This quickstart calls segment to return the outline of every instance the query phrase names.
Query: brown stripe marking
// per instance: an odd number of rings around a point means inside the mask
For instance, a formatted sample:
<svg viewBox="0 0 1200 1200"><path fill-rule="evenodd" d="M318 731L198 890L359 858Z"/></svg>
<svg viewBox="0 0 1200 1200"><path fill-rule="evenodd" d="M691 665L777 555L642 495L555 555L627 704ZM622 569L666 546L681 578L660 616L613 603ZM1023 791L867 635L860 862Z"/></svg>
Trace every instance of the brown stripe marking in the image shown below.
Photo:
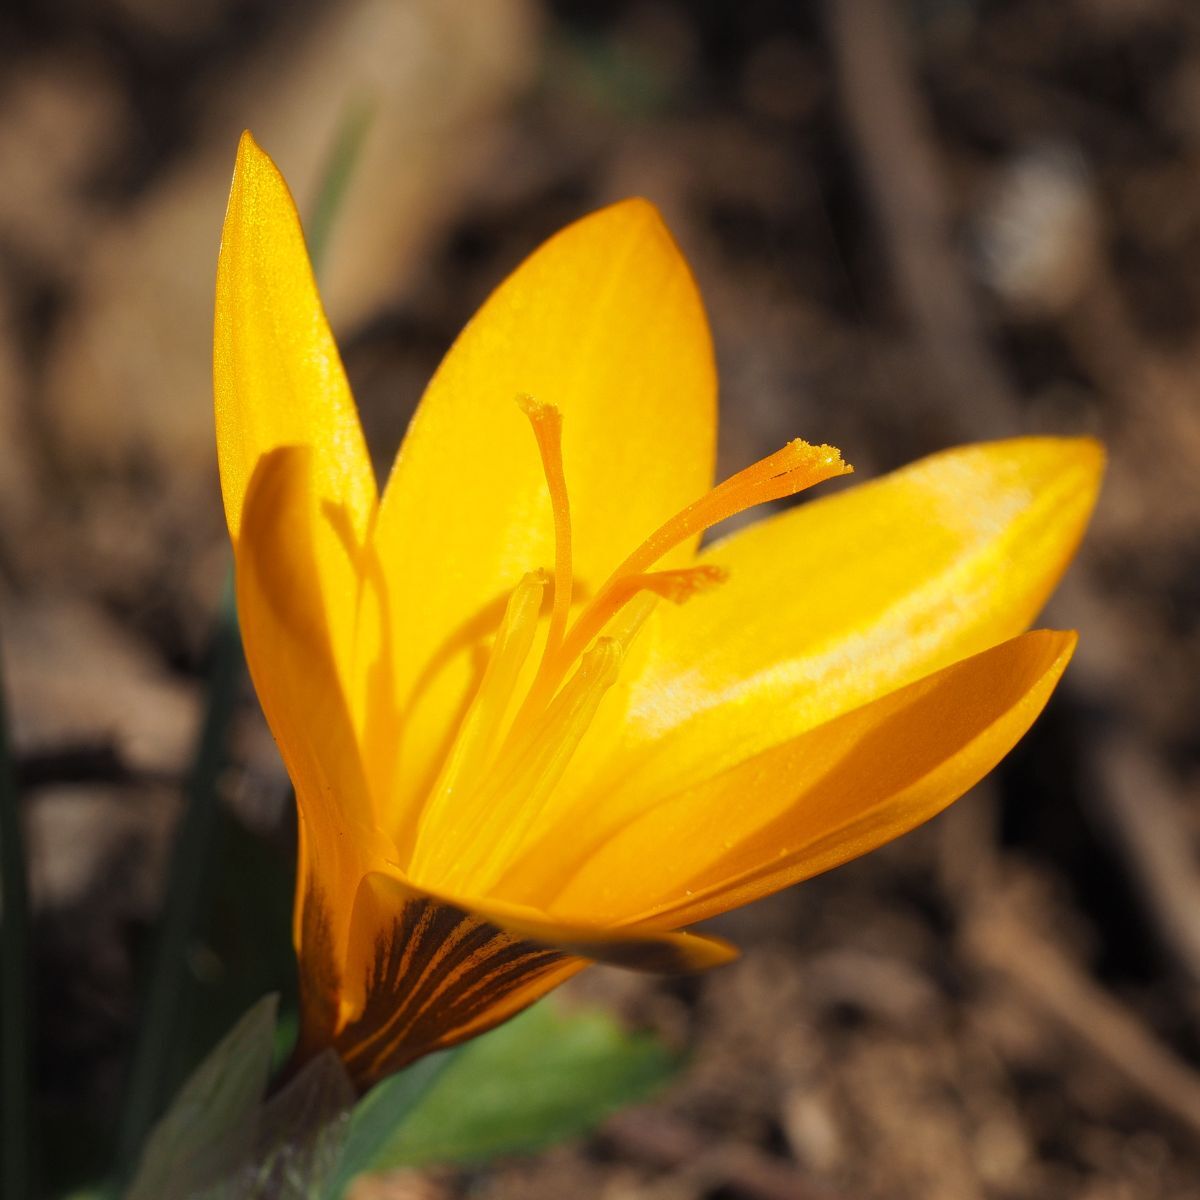
<svg viewBox="0 0 1200 1200"><path fill-rule="evenodd" d="M336 1029L338 1005L341 980L334 953L329 911L323 893L310 874L305 888L301 918L301 941L299 957L299 987L302 1024L295 1057L307 1059L328 1045Z"/></svg>
<svg viewBox="0 0 1200 1200"><path fill-rule="evenodd" d="M414 897L403 904L390 927L379 934L367 982L367 1000L362 1014L338 1034L334 1044L360 1090L420 1056L488 1027L487 1014L494 1011L498 1022L541 994L535 985L568 964L570 957L560 951L515 937L477 917L429 899ZM527 1000L517 994L528 991Z"/></svg>

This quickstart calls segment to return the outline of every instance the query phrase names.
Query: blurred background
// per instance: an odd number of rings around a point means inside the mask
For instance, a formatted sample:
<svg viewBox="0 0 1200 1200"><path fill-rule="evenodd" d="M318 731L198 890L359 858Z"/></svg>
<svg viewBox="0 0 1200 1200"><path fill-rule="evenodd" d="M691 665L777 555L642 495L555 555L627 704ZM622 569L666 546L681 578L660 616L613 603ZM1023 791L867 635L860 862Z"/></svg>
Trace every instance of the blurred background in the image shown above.
<svg viewBox="0 0 1200 1200"><path fill-rule="evenodd" d="M384 468L441 353L490 288L547 235L587 210L634 193L656 201L693 264L710 310L722 377L723 474L795 437L838 444L865 477L956 442L1030 432L1093 432L1109 444L1112 466L1091 535L1045 622L1083 630L1078 657L1040 724L997 773L945 816L881 853L715 923L746 950L741 962L704 978L660 980L595 969L570 986L691 1052L690 1068L668 1092L588 1139L530 1160L361 1183L359 1197L656 1200L1144 1200L1200 1196L1200 10L1193 0L740 0L488 0L296 0L7 0L0 15L0 633L29 852L36 960L35 1070L45 1192L60 1195L92 1177L109 1152L198 726L228 555L215 474L209 384L212 278L237 134L248 125L283 169L311 222L335 158L357 139L355 166L324 252L325 293L378 464ZM242 686L216 825L195 843L204 876L174 1041L179 1073L263 990L292 986L288 936L294 824L287 782L249 688Z"/></svg>

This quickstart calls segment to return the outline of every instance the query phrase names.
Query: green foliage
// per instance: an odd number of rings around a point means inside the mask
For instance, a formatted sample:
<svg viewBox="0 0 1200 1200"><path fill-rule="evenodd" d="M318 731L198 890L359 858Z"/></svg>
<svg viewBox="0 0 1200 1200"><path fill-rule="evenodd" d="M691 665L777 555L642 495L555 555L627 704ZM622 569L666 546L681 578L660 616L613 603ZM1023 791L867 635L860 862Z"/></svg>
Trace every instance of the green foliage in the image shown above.
<svg viewBox="0 0 1200 1200"><path fill-rule="evenodd" d="M359 160L374 116L375 106L371 96L361 96L348 104L339 125L334 143L327 158L308 226L307 237L308 249L314 273L320 276L333 227Z"/></svg>
<svg viewBox="0 0 1200 1200"><path fill-rule="evenodd" d="M10 753L2 682L0 678L0 1193L12 1200L22 1200L30 1192L29 1149L33 1131L30 1110L30 939L25 850L18 793Z"/></svg>
<svg viewBox="0 0 1200 1200"><path fill-rule="evenodd" d="M277 997L272 994L253 1006L192 1074L148 1139L136 1178L124 1200L306 1200L320 1196L340 1160L355 1094L341 1062L331 1050L317 1057L269 1099L263 1100L277 1048Z"/></svg>
<svg viewBox="0 0 1200 1200"><path fill-rule="evenodd" d="M344 1068L331 1050L315 1059L271 1098L263 1100L276 1046L277 997L269 995L250 1009L193 1073L148 1138L128 1200L337 1200L358 1174L407 1166L479 1162L509 1154L529 1152L587 1131L616 1109L643 1098L673 1075L679 1059L652 1036L628 1033L603 1012L563 1010L546 1001L488 1034L461 1047L425 1058L377 1086L357 1106Z"/></svg>
<svg viewBox="0 0 1200 1200"><path fill-rule="evenodd" d="M386 1158L387 1148L408 1119L433 1089L439 1077L466 1050L460 1047L423 1058L402 1072L378 1084L354 1110L338 1169L332 1180L323 1200L335 1200L356 1176L367 1171L387 1169L391 1164Z"/></svg>
<svg viewBox="0 0 1200 1200"><path fill-rule="evenodd" d="M652 1036L625 1033L609 1015L596 1011L567 1011L545 1001L510 1022L452 1052L426 1059L373 1089L354 1111L340 1169L327 1200L333 1200L353 1177L361 1172L438 1163L483 1161L507 1154L530 1152L587 1131L615 1110L646 1097L675 1073L679 1059Z"/></svg>
<svg viewBox="0 0 1200 1200"><path fill-rule="evenodd" d="M133 1185L126 1200L158 1200L167 1195L185 1196L234 1171L251 1151L254 1128L252 1118L265 1090L273 1054L277 997L270 994L250 1009L194 1072L148 1137Z"/></svg>
<svg viewBox="0 0 1200 1200"><path fill-rule="evenodd" d="M331 1049L311 1061L296 1077L253 1115L253 1146L241 1168L190 1200L317 1200L338 1164L354 1098L352 1086L341 1063Z"/></svg>
<svg viewBox="0 0 1200 1200"><path fill-rule="evenodd" d="M186 997L188 950L201 917L213 866L213 851L218 823L218 780L225 763L226 744L242 676L242 653L230 576L227 585L213 642L203 721L187 781L185 809L176 832L161 923L151 960L139 1031L130 1070L118 1136L118 1179L128 1178L128 1168L153 1119L169 1094L172 1051L179 1043L180 1013Z"/></svg>

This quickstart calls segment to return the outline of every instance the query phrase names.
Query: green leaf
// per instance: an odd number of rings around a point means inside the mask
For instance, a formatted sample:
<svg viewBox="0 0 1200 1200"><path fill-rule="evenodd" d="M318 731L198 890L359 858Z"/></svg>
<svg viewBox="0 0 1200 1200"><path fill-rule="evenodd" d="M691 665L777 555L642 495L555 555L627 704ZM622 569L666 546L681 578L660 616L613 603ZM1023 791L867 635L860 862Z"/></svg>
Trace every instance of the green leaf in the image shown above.
<svg viewBox="0 0 1200 1200"><path fill-rule="evenodd" d="M347 105L323 170L307 233L308 250L314 273L320 279L334 223L348 190L349 184L361 155L375 112L374 100L368 95L358 97Z"/></svg>
<svg viewBox="0 0 1200 1200"><path fill-rule="evenodd" d="M24 836L17 789L9 745L2 679L0 679L0 1151L0 1193L12 1200L24 1200L30 1193L30 1144L33 1131L30 1108L31 1042L30 931Z"/></svg>
<svg viewBox="0 0 1200 1200"><path fill-rule="evenodd" d="M129 1168L153 1120L169 1094L171 1069L179 1040L179 1021L186 995L188 949L200 919L212 873L214 844L219 814L217 791L243 670L232 578L229 574L213 639L204 714L187 782L185 809L175 834L162 917L154 950L118 1132L117 1177L122 1184L129 1177Z"/></svg>
<svg viewBox="0 0 1200 1200"><path fill-rule="evenodd" d="M187 1196L237 1169L252 1150L257 1126L256 1116L267 1082L273 1055L277 997L270 994L251 1008L194 1072L148 1137L137 1174L125 1200L161 1200L166 1196Z"/></svg>
<svg viewBox="0 0 1200 1200"><path fill-rule="evenodd" d="M325 1200L335 1200L354 1177L366 1171L387 1169L379 1158L395 1132L426 1097L442 1073L465 1051L465 1046L426 1056L400 1073L378 1084L354 1109L338 1168L325 1195Z"/></svg>
<svg viewBox="0 0 1200 1200"><path fill-rule="evenodd" d="M614 1111L647 1096L676 1072L680 1058L651 1035L626 1033L606 1012L565 1010L545 1001L506 1024L450 1053L430 1058L375 1087L355 1110L332 1197L359 1173L435 1163L482 1161L506 1154L530 1152L589 1130Z"/></svg>
<svg viewBox="0 0 1200 1200"><path fill-rule="evenodd" d="M271 1097L254 1115L255 1134L253 1147L241 1168L188 1200L313 1200L322 1195L339 1163L355 1092L338 1056L330 1049L310 1061L283 1089Z"/></svg>

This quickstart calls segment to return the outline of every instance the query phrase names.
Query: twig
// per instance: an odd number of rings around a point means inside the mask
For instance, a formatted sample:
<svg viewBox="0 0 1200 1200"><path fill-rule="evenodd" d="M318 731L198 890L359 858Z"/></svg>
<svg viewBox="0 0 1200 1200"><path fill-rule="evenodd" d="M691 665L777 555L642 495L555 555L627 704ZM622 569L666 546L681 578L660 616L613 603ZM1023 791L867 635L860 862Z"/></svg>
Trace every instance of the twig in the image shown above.
<svg viewBox="0 0 1200 1200"><path fill-rule="evenodd" d="M888 0L826 0L827 22L843 111L868 197L875 210L894 285L918 339L963 435L997 435L1012 431L1014 405L1000 364L987 346L975 300L955 253L943 172L936 153L928 114L913 70L902 20L903 7Z"/></svg>
<svg viewBox="0 0 1200 1200"><path fill-rule="evenodd" d="M1189 831L1185 827L1170 784L1150 757L1142 753L1127 735L1098 740L1096 769L1089 796L1109 826L1110 845L1124 858L1139 894L1152 915L1158 934L1193 983L1200 985L1200 876Z"/></svg>
<svg viewBox="0 0 1200 1200"><path fill-rule="evenodd" d="M1061 1026L1120 1073L1148 1099L1194 1134L1200 1137L1200 1076L1158 1039L1116 999L1092 983L1079 969L995 896L987 909L981 909L967 924L964 940L969 955L984 967L1004 975Z"/></svg>
<svg viewBox="0 0 1200 1200"><path fill-rule="evenodd" d="M706 1187L732 1186L748 1200L847 1200L843 1196L814 1181L794 1165L767 1155L752 1146L728 1142L714 1144L689 1124L664 1113L643 1110L615 1115L604 1125L603 1136L624 1154L665 1171L687 1167L689 1175L704 1180Z"/></svg>

